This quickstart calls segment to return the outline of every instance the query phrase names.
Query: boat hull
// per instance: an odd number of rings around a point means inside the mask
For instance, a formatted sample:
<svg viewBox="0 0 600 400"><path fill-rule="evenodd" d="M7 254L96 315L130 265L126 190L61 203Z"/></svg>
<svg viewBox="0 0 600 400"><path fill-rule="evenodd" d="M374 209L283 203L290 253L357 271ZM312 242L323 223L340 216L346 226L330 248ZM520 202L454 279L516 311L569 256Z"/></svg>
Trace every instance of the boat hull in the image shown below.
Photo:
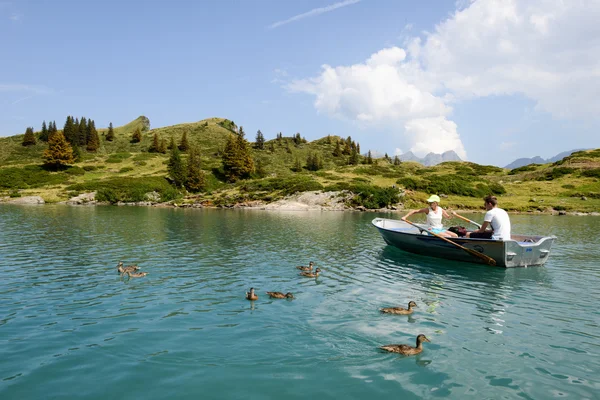
<svg viewBox="0 0 600 400"><path fill-rule="evenodd" d="M486 239L456 238L447 238L453 242L469 249L476 251L492 258L496 261L496 266L505 268L534 266L543 265L548 259L552 245L556 238L555 236L512 235L514 240L505 241ZM423 233L417 228L400 220L396 220L380 218L376 218L371 222L378 230L387 244L408 252L439 258L475 263L486 264L486 261L444 240L429 234Z"/></svg>

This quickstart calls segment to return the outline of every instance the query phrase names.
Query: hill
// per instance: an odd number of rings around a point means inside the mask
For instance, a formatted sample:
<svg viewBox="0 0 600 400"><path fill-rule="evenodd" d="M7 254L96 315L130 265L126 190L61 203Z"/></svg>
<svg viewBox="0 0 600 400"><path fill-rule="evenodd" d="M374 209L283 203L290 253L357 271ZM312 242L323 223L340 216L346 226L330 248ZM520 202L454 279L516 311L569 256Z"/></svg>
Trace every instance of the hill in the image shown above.
<svg viewBox="0 0 600 400"><path fill-rule="evenodd" d="M222 158L226 142L240 130L233 121L222 118L210 118L201 121L151 129L147 117L140 117L114 130L115 138L112 142L106 141L106 129L98 129L101 143L97 153L82 152L80 160L68 168L56 171L44 169L41 156L47 145L42 142L26 147L22 145L24 134L0 139L0 198L38 195L48 202L65 201L73 196L96 191L100 199L113 203L121 201L129 202L150 201L211 204L225 206L253 202L270 203L297 192L314 191L346 191L354 195L348 197L349 206L375 209L392 206L404 208L422 207L429 194L435 193L442 196L444 206L459 209L480 209L482 196L491 193L500 196L502 208L521 212L598 211L600 205L600 150L580 151L553 163L526 166L510 170L462 161L444 161L433 166L425 166L413 161L402 160L398 166L389 158L382 157L371 160L359 155L354 165L350 153L339 154L337 147L349 146L346 140L334 135L308 142L299 137L282 137L266 140L262 149L250 142L250 155L256 167L250 178L229 183L224 177ZM200 149L200 165L206 177L206 188L194 194L172 186L166 175L170 153L149 152L155 136L162 141L180 143L185 133L190 144ZM143 132L140 143L132 143L132 135L138 129ZM319 166L311 170L308 165L316 156ZM189 153L183 153L183 162L187 161ZM363 142L360 147L369 149Z"/></svg>

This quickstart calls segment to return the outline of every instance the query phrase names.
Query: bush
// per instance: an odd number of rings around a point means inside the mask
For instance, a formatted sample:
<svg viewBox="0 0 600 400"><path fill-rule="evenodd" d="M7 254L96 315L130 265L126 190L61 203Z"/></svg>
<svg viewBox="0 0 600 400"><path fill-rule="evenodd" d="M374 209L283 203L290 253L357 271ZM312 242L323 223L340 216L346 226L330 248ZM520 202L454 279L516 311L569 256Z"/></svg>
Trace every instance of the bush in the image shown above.
<svg viewBox="0 0 600 400"><path fill-rule="evenodd" d="M298 192L322 190L323 186L318 182L314 180L311 176L305 175L296 175L285 178L269 178L260 180L245 182L241 182L239 185L240 190L247 192L267 191L266 192L280 191L282 195L288 195Z"/></svg>
<svg viewBox="0 0 600 400"><path fill-rule="evenodd" d="M133 168L131 167L124 167L119 170L119 173L124 173L128 172L133 171Z"/></svg>
<svg viewBox="0 0 600 400"><path fill-rule="evenodd" d="M429 193L437 193L452 194L470 197L482 197L491 193L496 194L503 194L507 192L501 184L492 182L479 182L474 188L472 180L479 180L472 178L470 179L461 175L454 175L433 175L420 180L410 177L398 179L396 183L403 186L407 189L412 190L417 190Z"/></svg>
<svg viewBox="0 0 600 400"><path fill-rule="evenodd" d="M66 175L78 176L83 175L85 174L85 170L83 168L77 167L74 166L69 168L64 171Z"/></svg>
<svg viewBox="0 0 600 400"><path fill-rule="evenodd" d="M575 186L571 184L566 184L561 186L563 187L561 188L568 189L575 189Z"/></svg>
<svg viewBox="0 0 600 400"><path fill-rule="evenodd" d="M512 175L514 175L523 172L533 171L537 169L537 166L539 166L539 164L531 164L524 166L513 169L507 174Z"/></svg>
<svg viewBox="0 0 600 400"><path fill-rule="evenodd" d="M30 165L22 168L13 167L0 169L0 188L11 189L21 189L41 187L47 185L54 185L63 183L67 181L69 177L63 172L51 172L38 165Z"/></svg>
<svg viewBox="0 0 600 400"><path fill-rule="evenodd" d="M592 169L587 169L582 171L581 175L587 177L591 177L600 178L600 168L596 168Z"/></svg>
<svg viewBox="0 0 600 400"><path fill-rule="evenodd" d="M98 168L97 166L89 165L85 165L87 166L83 166L83 170L88 172L97 170Z"/></svg>
<svg viewBox="0 0 600 400"><path fill-rule="evenodd" d="M159 177L146 177L142 178L126 177L121 177L98 181L91 181L70 186L66 189L81 192L97 191L97 199L100 201L107 201L111 203L122 202L133 202L144 201L146 193L155 191L159 193L163 201L168 201L177 198L181 196L176 189L173 188L165 178Z"/></svg>
<svg viewBox="0 0 600 400"><path fill-rule="evenodd" d="M551 170L552 171L547 171L541 176L537 178L538 181L549 180L553 180L572 173L577 170L576 169L568 167L556 167Z"/></svg>

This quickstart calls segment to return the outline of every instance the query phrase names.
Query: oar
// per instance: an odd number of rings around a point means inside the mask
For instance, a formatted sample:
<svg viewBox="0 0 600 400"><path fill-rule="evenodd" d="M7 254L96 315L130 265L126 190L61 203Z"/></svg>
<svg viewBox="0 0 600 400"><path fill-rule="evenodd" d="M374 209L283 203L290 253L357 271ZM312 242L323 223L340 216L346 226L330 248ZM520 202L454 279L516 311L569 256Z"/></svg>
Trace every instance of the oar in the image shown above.
<svg viewBox="0 0 600 400"><path fill-rule="evenodd" d="M490 265L496 265L496 261L492 258L486 255L474 250L465 247L448 239L445 237L435 233L431 231L426 232L434 236L454 245L455 246L485 261ZM425 230L418 225L407 220L402 220L416 227L421 231Z"/></svg>
<svg viewBox="0 0 600 400"><path fill-rule="evenodd" d="M475 225L479 228L481 228L481 226L480 224L469 219L460 215L453 211L453 215L459 218L471 223Z"/></svg>

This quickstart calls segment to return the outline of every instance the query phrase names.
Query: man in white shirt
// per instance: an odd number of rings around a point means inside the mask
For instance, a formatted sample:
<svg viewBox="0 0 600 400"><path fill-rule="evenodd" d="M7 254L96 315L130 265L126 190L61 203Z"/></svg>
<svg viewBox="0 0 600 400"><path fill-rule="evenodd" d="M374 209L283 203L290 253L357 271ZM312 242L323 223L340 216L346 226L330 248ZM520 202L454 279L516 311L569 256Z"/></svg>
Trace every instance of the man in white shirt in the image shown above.
<svg viewBox="0 0 600 400"><path fill-rule="evenodd" d="M481 238L499 240L511 240L511 226L510 219L506 211L497 207L497 198L491 195L484 198L485 206L487 211L484 217L484 222L480 228L467 234L467 237L474 238ZM487 230L488 226L493 230Z"/></svg>

